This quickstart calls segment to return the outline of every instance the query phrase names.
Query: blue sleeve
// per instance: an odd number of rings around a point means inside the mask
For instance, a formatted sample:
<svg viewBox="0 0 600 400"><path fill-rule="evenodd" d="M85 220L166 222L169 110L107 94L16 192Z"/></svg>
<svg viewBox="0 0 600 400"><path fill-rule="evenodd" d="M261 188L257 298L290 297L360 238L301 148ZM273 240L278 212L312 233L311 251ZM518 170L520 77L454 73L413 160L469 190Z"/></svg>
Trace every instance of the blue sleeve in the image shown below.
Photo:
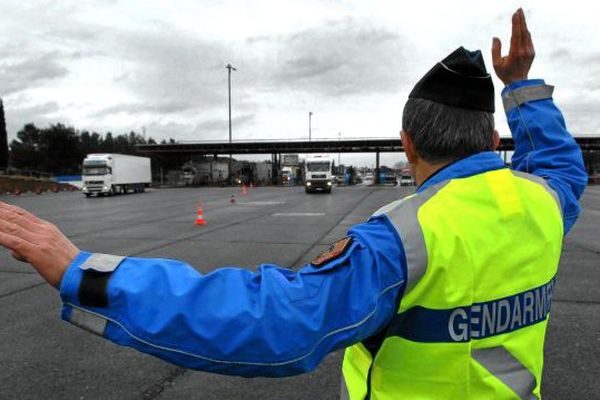
<svg viewBox="0 0 600 400"><path fill-rule="evenodd" d="M182 261L125 257L110 274L106 288L108 303L107 307L92 307L81 305L81 287L84 265L91 253L82 252L68 269L62 282L63 319L100 335L120 345L132 347L183 367L225 374L247 376L287 376L312 370L330 352L353 344L373 335L385 326L394 314L404 282L403 251L399 240L385 218L375 218L369 222L354 226L348 233L353 239L341 255L319 267L308 264L296 272L270 264L260 265L255 272L239 268L221 268L204 276Z"/></svg>
<svg viewBox="0 0 600 400"><path fill-rule="evenodd" d="M580 212L579 200L588 180L580 148L567 130L563 116L552 100L553 87L546 85L543 80L527 80L516 82L504 88L502 95L508 121L515 143L515 150L512 160L512 168L543 177L557 194L560 200L564 224L564 234L566 235L575 222Z"/></svg>

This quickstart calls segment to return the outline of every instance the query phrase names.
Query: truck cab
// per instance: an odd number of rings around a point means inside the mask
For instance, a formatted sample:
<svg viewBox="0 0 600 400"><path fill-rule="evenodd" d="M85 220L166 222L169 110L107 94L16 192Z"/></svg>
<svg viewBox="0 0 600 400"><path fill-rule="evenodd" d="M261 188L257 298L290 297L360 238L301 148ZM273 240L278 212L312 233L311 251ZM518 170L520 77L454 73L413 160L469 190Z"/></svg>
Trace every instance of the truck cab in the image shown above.
<svg viewBox="0 0 600 400"><path fill-rule="evenodd" d="M312 193L316 191L321 191L327 193L331 193L333 180L332 169L332 159L328 156L313 155L315 156L308 156L305 163L305 189L306 193Z"/></svg>

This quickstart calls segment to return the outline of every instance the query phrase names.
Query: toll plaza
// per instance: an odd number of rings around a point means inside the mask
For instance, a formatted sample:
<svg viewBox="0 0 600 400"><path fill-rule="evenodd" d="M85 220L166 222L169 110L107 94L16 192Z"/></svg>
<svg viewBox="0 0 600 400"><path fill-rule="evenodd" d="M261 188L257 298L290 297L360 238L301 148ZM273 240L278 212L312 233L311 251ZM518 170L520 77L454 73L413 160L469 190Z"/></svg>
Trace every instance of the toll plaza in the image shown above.
<svg viewBox="0 0 600 400"><path fill-rule="evenodd" d="M140 155L149 156L159 154L169 157L185 159L191 154L202 155L213 155L215 159L218 155L231 154L239 155L258 154L270 154L274 171L274 177L276 177L276 165L280 168L282 164L281 159L283 153L373 153L375 158L375 183L379 183L380 175L380 153L402 152L403 148L400 139L384 138L361 138L363 139L298 140L285 141L263 140L224 142L189 142L158 144L147 144L137 145L137 149ZM597 154L600 150L600 135L575 135L576 140L582 150L590 176L600 175L600 160ZM498 152L502 155L505 162L509 162L509 153L514 150L514 140L509 137L501 137Z"/></svg>

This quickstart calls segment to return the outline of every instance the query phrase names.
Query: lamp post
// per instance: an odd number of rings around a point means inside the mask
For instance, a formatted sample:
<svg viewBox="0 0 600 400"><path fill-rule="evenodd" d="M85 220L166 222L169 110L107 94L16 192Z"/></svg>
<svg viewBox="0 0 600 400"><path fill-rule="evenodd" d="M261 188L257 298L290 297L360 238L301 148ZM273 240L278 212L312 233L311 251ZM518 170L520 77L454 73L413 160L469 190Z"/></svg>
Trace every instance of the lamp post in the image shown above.
<svg viewBox="0 0 600 400"><path fill-rule="evenodd" d="M338 155L338 169L341 164L341 153L339 150ZM338 142L341 142L341 132L338 132Z"/></svg>
<svg viewBox="0 0 600 400"><path fill-rule="evenodd" d="M228 100L229 122L229 142L230 148L228 168L229 176L229 185L232 185L233 181L232 182L233 177L232 172L232 155L231 151L232 139L232 129L231 106L231 74L232 70L237 71L238 70L229 63L226 67L228 70Z"/></svg>
<svg viewBox="0 0 600 400"><path fill-rule="evenodd" d="M312 123L312 118L313 112L311 111L309 111L309 142L311 142L312 130L312 126L311 121Z"/></svg>

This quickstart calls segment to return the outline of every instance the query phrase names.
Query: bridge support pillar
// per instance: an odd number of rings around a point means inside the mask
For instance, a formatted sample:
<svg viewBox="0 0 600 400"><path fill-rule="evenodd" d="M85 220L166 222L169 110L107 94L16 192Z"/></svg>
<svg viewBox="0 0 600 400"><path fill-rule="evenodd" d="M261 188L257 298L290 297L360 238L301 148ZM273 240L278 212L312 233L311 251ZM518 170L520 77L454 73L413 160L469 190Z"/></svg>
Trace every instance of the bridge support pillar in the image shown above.
<svg viewBox="0 0 600 400"><path fill-rule="evenodd" d="M380 153L378 150L376 153L376 164L374 174L374 184L380 184Z"/></svg>
<svg viewBox="0 0 600 400"><path fill-rule="evenodd" d="M277 153L272 153L272 167L271 182L273 185L277 185L278 181L279 169L279 158Z"/></svg>

